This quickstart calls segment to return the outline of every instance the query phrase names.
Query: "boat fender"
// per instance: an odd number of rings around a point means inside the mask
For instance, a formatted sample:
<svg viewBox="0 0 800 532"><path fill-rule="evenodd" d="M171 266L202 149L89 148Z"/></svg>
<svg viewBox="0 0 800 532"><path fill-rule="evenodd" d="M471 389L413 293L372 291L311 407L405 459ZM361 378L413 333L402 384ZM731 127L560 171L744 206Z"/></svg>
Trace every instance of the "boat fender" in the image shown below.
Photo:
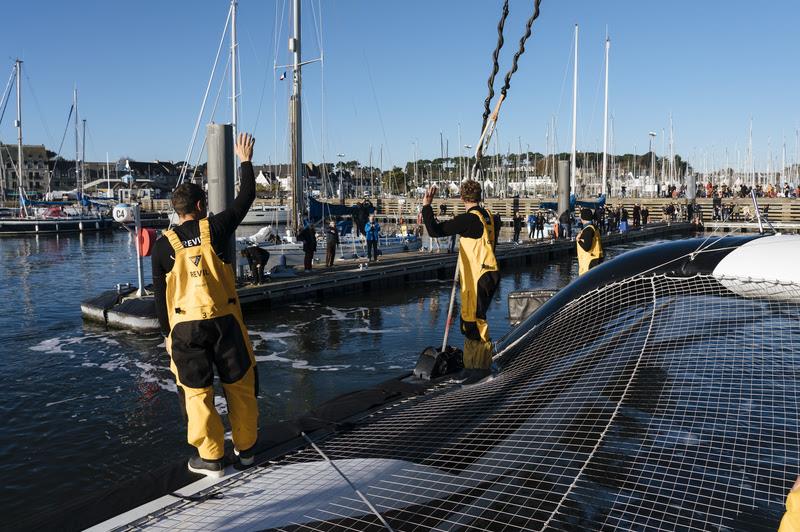
<svg viewBox="0 0 800 532"><path fill-rule="evenodd" d="M459 372L464 368L463 361L463 351L448 345L445 351L440 351L436 348L432 347L427 347L420 356L414 371L415 377L425 380L435 379L439 377Z"/></svg>
<svg viewBox="0 0 800 532"><path fill-rule="evenodd" d="M156 230L151 228L142 228L138 235L139 243L139 253L141 257L146 257L151 255L154 244L156 240Z"/></svg>

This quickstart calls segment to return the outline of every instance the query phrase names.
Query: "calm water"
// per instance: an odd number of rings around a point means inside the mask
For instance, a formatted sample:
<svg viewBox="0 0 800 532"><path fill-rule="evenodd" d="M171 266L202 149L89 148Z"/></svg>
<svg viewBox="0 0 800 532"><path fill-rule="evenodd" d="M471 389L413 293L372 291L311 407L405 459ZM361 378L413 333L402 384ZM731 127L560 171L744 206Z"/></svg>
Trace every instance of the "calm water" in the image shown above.
<svg viewBox="0 0 800 532"><path fill-rule="evenodd" d="M46 507L111 486L117 481L187 456L191 450L184 442L185 430L161 337L110 331L81 321L79 301L119 282L135 281L134 245L125 232L102 235L0 239L0 344L2 348L0 416L4 421L0 436L0 464L4 470L4 495L0 507L7 523L29 513L31 507ZM343 393L372 385L412 369L420 351L441 341L450 282L416 282L404 288L289 305L280 312L247 312L246 322L254 344L261 377L261 421L294 418L314 405ZM510 291L527 288L556 288L566 285L578 269L575 259L504 271L501 287L488 315L494 339L508 331L506 297ZM609 256L637 246L633 244L609 250ZM146 264L146 279L150 280L149 259ZM218 397L217 406L224 410L224 401Z"/></svg>

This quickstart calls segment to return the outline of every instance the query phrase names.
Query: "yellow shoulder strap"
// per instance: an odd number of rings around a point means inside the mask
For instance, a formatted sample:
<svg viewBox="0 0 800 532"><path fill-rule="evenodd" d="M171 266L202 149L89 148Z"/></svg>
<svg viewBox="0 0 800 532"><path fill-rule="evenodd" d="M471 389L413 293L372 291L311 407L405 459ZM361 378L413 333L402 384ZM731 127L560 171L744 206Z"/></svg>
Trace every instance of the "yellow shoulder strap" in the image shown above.
<svg viewBox="0 0 800 532"><path fill-rule="evenodd" d="M211 246L212 242L211 241L210 231L210 227L208 218L204 218L199 221L199 225L201 242L201 246L206 245Z"/></svg>
<svg viewBox="0 0 800 532"><path fill-rule="evenodd" d="M168 230L162 234L168 239L175 252L179 251L183 249L183 245L174 230Z"/></svg>
<svg viewBox="0 0 800 532"><path fill-rule="evenodd" d="M487 237L490 243L494 244L495 233L494 230L494 218L491 212L486 208L487 215L487 219L485 219L479 210L469 211L478 217L482 224L487 235Z"/></svg>

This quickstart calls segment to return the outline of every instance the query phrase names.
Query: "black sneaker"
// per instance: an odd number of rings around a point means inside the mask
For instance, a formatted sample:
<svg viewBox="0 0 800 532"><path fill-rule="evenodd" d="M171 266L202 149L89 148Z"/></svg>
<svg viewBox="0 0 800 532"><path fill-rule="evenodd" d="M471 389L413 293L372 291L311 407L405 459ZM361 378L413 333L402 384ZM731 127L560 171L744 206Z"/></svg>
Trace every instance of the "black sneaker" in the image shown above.
<svg viewBox="0 0 800 532"><path fill-rule="evenodd" d="M234 448L234 453L239 459L241 465L245 467L253 466L255 454L254 450L255 446L254 446L247 450L241 451Z"/></svg>
<svg viewBox="0 0 800 532"><path fill-rule="evenodd" d="M223 460L205 460L198 456L192 456L188 462L188 469L193 472L213 478L220 478L224 476L224 469Z"/></svg>

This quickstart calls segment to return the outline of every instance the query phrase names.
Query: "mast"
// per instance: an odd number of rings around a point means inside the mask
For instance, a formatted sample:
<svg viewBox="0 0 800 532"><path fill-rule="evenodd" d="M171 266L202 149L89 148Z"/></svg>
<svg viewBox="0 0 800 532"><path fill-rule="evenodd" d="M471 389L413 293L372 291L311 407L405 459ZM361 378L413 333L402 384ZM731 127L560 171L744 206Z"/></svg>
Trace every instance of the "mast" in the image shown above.
<svg viewBox="0 0 800 532"><path fill-rule="evenodd" d="M237 10L238 0L231 0L231 64L231 79L232 109L231 120L233 132L234 142L237 134L238 112L238 104L237 81L238 71L237 66L237 50L238 46L237 37L237 28L236 24L237 18ZM235 165L235 156L234 163Z"/></svg>
<svg viewBox="0 0 800 532"><path fill-rule="evenodd" d="M782 158L781 173L780 171L781 177L781 182L786 182L786 148L785 135L783 139L782 152Z"/></svg>
<svg viewBox="0 0 800 532"><path fill-rule="evenodd" d="M74 122L75 142L75 164L76 186L76 190L79 197L82 193L82 189L81 174L79 164L80 151L79 146L78 116L77 93L77 89L75 86L73 93Z"/></svg>
<svg viewBox="0 0 800 532"><path fill-rule="evenodd" d="M290 98L290 125L291 133L290 137L291 147L291 153L293 208L292 228L296 235L302 227L302 200L301 196L302 184L302 124L301 101L301 46L300 42L301 32L301 15L300 0L293 0L293 36L289 41L289 49L293 54L293 62L292 66L293 76L292 94Z"/></svg>
<svg viewBox="0 0 800 532"><path fill-rule="evenodd" d="M608 192L607 165L608 139L608 95L609 73L609 60L610 40L607 35L605 46L605 95L604 112L603 145L602 176L602 185L601 192L603 196L606 196Z"/></svg>
<svg viewBox="0 0 800 532"><path fill-rule="evenodd" d="M575 25L574 46L574 59L573 82L573 98L572 121L572 139L571 162L570 189L574 195L576 192L576 169L577 165L576 152L577 126L577 113L578 69L578 44L579 28L577 24Z"/></svg>
<svg viewBox="0 0 800 532"><path fill-rule="evenodd" d="M85 178L85 159L86 137L86 119L82 119L82 141L81 146L82 144L81 168L81 174L82 178Z"/></svg>
<svg viewBox="0 0 800 532"><path fill-rule="evenodd" d="M22 138L23 138L22 122L21 111L22 113L21 98L21 75L22 61L17 58L15 62L16 76L16 91L17 117L16 124L18 135L18 162L17 169L18 187L22 188L24 187L23 178L23 170L24 166Z"/></svg>
<svg viewBox="0 0 800 532"><path fill-rule="evenodd" d="M107 195L106 193L107 199L111 197L110 173L110 169L109 156L107 151L106 156L106 169L107 191Z"/></svg>
<svg viewBox="0 0 800 532"><path fill-rule="evenodd" d="M752 137L753 120L751 116L750 123L748 144L749 164L751 172L751 187L755 186L755 166L753 150Z"/></svg>

